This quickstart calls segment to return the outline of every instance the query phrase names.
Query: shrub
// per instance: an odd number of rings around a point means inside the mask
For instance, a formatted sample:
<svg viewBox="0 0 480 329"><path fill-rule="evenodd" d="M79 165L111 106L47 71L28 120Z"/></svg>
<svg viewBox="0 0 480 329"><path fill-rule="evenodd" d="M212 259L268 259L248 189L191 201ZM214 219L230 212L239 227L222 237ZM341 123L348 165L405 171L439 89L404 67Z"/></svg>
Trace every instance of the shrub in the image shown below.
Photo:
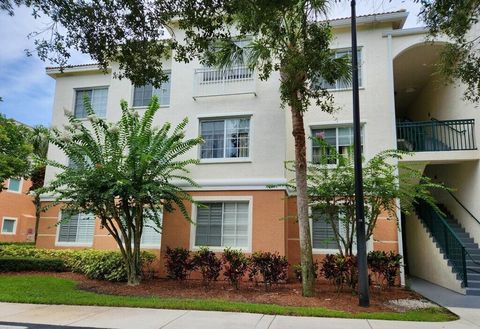
<svg viewBox="0 0 480 329"><path fill-rule="evenodd" d="M263 252L254 252L250 258L250 267L249 278L253 281L258 282L258 276L260 276L265 286L265 288L267 291L272 284L277 284L281 282L286 282L288 275L288 262L286 256L281 256L277 253Z"/></svg>
<svg viewBox="0 0 480 329"><path fill-rule="evenodd" d="M194 253L192 260L192 269L198 269L201 273L204 286L208 287L212 281L216 281L219 277L222 265L221 260L216 257L215 253L211 251L206 247L201 247L198 251Z"/></svg>
<svg viewBox="0 0 480 329"><path fill-rule="evenodd" d="M167 277L171 279L176 280L182 281L186 279L190 273L192 269L192 263L190 255L190 251L184 248L177 247L173 249L169 247L167 247L165 258L165 265L167 273Z"/></svg>
<svg viewBox="0 0 480 329"><path fill-rule="evenodd" d="M109 251L85 249L86 250L52 249L38 249L28 246L8 245L0 246L0 257L28 258L43 259L61 259L64 263L67 270L74 272L83 274L92 279L97 279L113 281L126 281L127 277L126 268L120 253L116 251ZM142 251L141 255L142 265L143 269L149 267L155 259L155 255L149 252Z"/></svg>
<svg viewBox="0 0 480 329"><path fill-rule="evenodd" d="M248 268L248 258L244 255L242 251L229 248L226 248L223 253L222 259L224 266L224 271L223 273L226 278L235 289L239 289L239 283L241 279L245 274Z"/></svg>
<svg viewBox="0 0 480 329"><path fill-rule="evenodd" d="M63 272L67 270L64 263L63 259L47 259L31 258L5 257L0 257L0 272L11 272L34 271Z"/></svg>
<svg viewBox="0 0 480 329"><path fill-rule="evenodd" d="M34 248L35 247L35 243L33 242L12 242L0 241L0 246L11 246L9 245L17 246L21 246Z"/></svg>
<svg viewBox="0 0 480 329"><path fill-rule="evenodd" d="M385 281L387 285L389 287L395 286L394 285L399 272L402 256L393 252L375 251L370 251L367 256L367 260L370 270L375 276L376 281L382 285Z"/></svg>
<svg viewBox="0 0 480 329"><path fill-rule="evenodd" d="M297 264L293 266L293 272L296 279L300 282L302 282L302 271L301 264ZM318 276L317 273L319 269L319 265L318 261L314 261L313 265L314 267L314 274L315 280Z"/></svg>
<svg viewBox="0 0 480 329"><path fill-rule="evenodd" d="M322 262L322 266L320 270L320 273L335 286L337 293L343 289L344 284L346 284L354 291L356 287L358 280L357 260L355 256L349 256L345 257L339 254L335 255L334 254L330 254L325 256L324 260Z"/></svg>

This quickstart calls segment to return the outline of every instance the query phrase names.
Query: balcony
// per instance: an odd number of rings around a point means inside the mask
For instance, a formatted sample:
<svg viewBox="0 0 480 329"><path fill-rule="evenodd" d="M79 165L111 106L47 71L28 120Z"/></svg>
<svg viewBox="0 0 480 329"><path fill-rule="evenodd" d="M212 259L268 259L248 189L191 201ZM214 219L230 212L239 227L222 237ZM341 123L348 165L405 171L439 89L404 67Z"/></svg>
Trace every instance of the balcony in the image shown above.
<svg viewBox="0 0 480 329"><path fill-rule="evenodd" d="M412 156L405 159L406 161L419 162L424 161L432 163L442 163L474 160L480 158L477 150L474 132L475 128L475 124L474 119L452 120L438 120L432 119L432 121L410 122L401 122L397 123L397 146L399 150L414 152Z"/></svg>
<svg viewBox="0 0 480 329"><path fill-rule="evenodd" d="M193 97L194 99L206 97L249 94L256 95L255 88L255 71L245 66L237 66L225 69L207 68L195 69L194 76Z"/></svg>

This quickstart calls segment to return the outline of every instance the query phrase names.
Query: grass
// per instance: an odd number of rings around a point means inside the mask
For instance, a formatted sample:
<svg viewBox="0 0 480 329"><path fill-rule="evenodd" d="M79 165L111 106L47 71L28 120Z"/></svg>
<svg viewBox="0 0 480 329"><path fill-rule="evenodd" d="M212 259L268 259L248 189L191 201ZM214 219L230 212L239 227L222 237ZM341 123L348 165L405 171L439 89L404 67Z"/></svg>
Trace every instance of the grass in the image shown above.
<svg viewBox="0 0 480 329"><path fill-rule="evenodd" d="M199 300L195 299L127 296L110 295L84 291L76 288L77 283L72 280L39 275L21 275L17 276L6 276L0 277L0 302L51 304L82 305L109 306L136 307L166 309L181 309L215 311L245 312L278 315L290 315L324 317L371 319L411 321L429 321L436 322L457 320L457 316L442 307L419 310L414 310L402 313L387 312L359 313L353 313L316 307L297 307L268 304L237 302L214 299Z"/></svg>

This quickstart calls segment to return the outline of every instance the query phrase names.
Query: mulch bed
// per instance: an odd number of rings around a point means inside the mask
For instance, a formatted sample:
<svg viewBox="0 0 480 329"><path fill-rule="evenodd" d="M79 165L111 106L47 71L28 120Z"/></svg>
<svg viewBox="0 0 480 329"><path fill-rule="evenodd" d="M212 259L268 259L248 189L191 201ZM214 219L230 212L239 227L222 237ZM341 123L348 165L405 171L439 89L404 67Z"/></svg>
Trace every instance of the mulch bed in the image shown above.
<svg viewBox="0 0 480 329"><path fill-rule="evenodd" d="M207 290L203 287L201 281L195 280L189 280L181 283L163 279L155 279L145 280L137 287L128 286L124 283L117 283L87 279L82 275L68 272L60 273L28 272L30 273L8 273L8 275L47 275L78 281L78 288L82 290L105 294L128 296L149 296L196 299L217 299L244 302L274 304L286 306L323 307L330 309L352 312L397 312L391 307L386 305L387 301L399 299L424 299L421 295L409 290L398 287L383 290L371 289L371 306L367 309L358 306L358 297L346 288L338 294L332 285L324 280L318 280L316 288L316 297L310 298L301 297L301 283L289 283L271 287L269 291L265 291L264 285L255 286L252 282L242 282L239 290L234 289L224 281L214 282Z"/></svg>

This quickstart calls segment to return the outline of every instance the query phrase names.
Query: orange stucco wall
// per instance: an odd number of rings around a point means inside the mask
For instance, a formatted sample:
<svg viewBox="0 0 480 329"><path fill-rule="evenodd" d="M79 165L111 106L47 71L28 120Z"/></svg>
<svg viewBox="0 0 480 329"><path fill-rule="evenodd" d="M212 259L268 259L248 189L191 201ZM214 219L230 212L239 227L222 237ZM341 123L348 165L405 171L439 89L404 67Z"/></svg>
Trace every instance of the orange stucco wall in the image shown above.
<svg viewBox="0 0 480 329"><path fill-rule="evenodd" d="M191 192L192 197L208 197L213 199L217 197L252 197L252 252L259 251L266 251L277 252L288 257L289 263L293 265L300 263L300 255L298 225L296 218L296 197L287 197L284 191L268 190L264 191L205 191ZM152 250L157 256L156 270L164 277L165 273L163 262L167 247L175 248L176 247L191 248L191 230L192 226L184 217L179 210L164 214L161 244L158 248ZM392 220L387 220L386 216L382 214L374 231L373 246L374 250L398 251L398 234L396 222ZM42 248L67 248L55 245L60 206L55 206L43 213L40 223L37 247ZM92 248L118 250L116 243L106 230L101 228L97 221ZM319 254L314 254L314 259L321 261L325 255ZM192 205L187 202L186 206L191 216Z"/></svg>
<svg viewBox="0 0 480 329"><path fill-rule="evenodd" d="M0 191L0 229L2 226L4 217L17 219L16 231L15 234L1 234L1 229L0 232L0 241L5 242L21 242L32 241L34 240L35 220L35 208L32 202L32 198L27 194L31 186L31 180L22 180L22 189L21 193L13 192L6 190ZM7 182L3 182L4 186L6 186Z"/></svg>
<svg viewBox="0 0 480 329"><path fill-rule="evenodd" d="M252 251L267 251L278 252L282 255L287 255L285 220L285 191L268 190L266 191L205 191L191 192L192 197L236 197L252 197ZM165 274L163 260L167 247L173 248L177 247L190 248L191 225L178 210L171 213L164 214L161 244L158 249L152 250L159 258L160 262L158 269L161 276ZM43 213L40 221L37 248L72 248L56 246L57 223L59 218L60 206L54 206ZM117 249L116 243L106 230L97 223L94 235L93 249ZM186 206L191 215L192 205L188 202Z"/></svg>

